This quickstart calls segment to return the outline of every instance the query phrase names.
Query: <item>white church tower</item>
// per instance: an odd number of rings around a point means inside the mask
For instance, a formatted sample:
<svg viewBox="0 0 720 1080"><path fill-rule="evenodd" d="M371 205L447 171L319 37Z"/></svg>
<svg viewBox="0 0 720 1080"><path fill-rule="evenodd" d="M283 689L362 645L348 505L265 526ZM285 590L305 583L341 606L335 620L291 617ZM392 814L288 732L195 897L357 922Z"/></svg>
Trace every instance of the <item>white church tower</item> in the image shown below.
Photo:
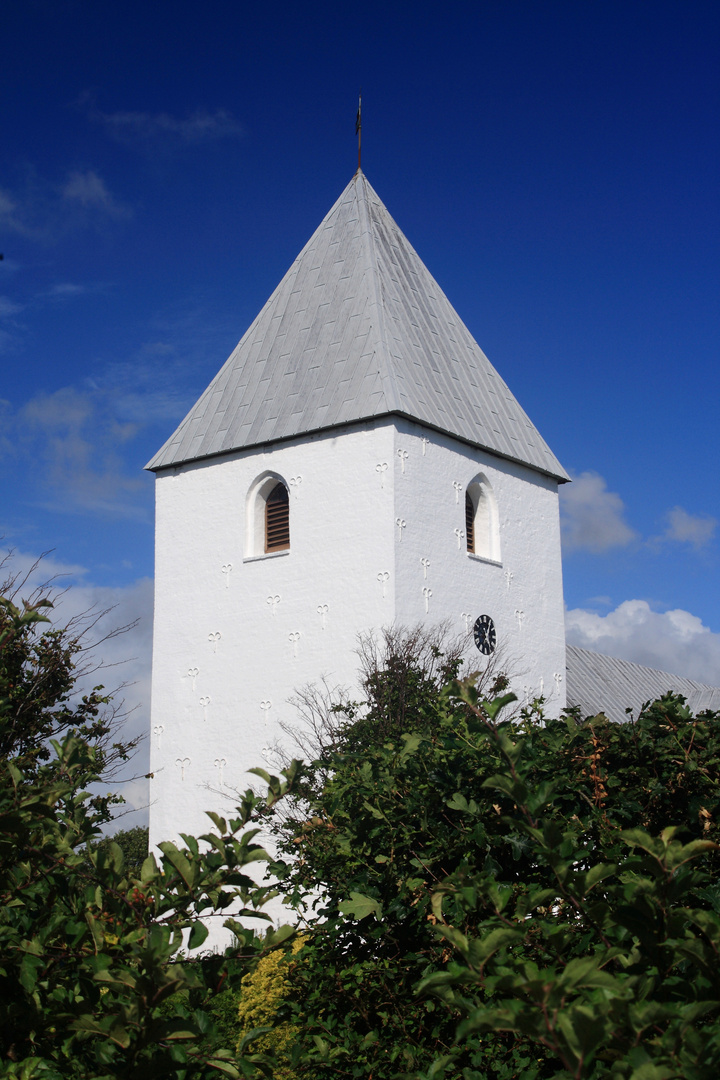
<svg viewBox="0 0 720 1080"><path fill-rule="evenodd" d="M156 573L151 736L151 842L207 828L206 809L221 809L216 791L248 787L247 768L258 765L280 734L279 721L294 719L289 700L298 688L326 677L332 685L357 686L357 634L385 626L448 623L454 632L474 634L479 668L497 647L519 698L544 694L554 714L564 705L565 646L557 485L569 477L484 354L359 169L213 381L148 468L156 472Z"/></svg>

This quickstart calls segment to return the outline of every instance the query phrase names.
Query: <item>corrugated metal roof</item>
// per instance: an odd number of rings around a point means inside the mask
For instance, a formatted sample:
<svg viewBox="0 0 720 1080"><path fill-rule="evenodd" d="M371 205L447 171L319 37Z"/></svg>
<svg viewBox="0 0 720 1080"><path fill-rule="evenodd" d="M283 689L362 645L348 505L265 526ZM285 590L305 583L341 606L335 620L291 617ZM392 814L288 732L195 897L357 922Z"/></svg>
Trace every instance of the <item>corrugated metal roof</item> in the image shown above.
<svg viewBox="0 0 720 1080"><path fill-rule="evenodd" d="M720 688L705 685L686 678L642 666L632 662L600 654L568 644L566 661L567 679L566 685L568 705L580 706L583 718L602 712L612 721L623 722L627 720L626 708L631 708L636 716L644 703L654 700L667 692L673 692L684 696L694 715L706 709L720 711Z"/></svg>
<svg viewBox="0 0 720 1080"><path fill-rule="evenodd" d="M298 257L213 381L165 445L146 467L152 470L367 419L396 413L565 481L569 477L487 358L363 175L359 170Z"/></svg>

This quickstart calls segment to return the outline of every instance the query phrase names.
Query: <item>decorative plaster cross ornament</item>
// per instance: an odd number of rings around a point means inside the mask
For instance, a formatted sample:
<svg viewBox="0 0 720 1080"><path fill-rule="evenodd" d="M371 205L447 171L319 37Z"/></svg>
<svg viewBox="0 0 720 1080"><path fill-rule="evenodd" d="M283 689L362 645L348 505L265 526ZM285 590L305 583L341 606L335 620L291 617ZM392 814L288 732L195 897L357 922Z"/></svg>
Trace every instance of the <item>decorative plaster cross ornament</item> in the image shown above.
<svg viewBox="0 0 720 1080"><path fill-rule="evenodd" d="M223 757L215 759L214 764L218 771L218 782L220 787L224 787L224 781L223 774L224 768L227 764L227 760Z"/></svg>
<svg viewBox="0 0 720 1080"><path fill-rule="evenodd" d="M295 488L297 497L299 497L299 488L301 484L303 479L302 475L298 475L290 478L290 485Z"/></svg>
<svg viewBox="0 0 720 1080"><path fill-rule="evenodd" d="M190 667L187 672L187 676L191 681L191 688L194 693L195 690L195 685L196 679L199 673L199 669L196 667Z"/></svg>
<svg viewBox="0 0 720 1080"><path fill-rule="evenodd" d="M426 446L428 445L429 441L426 437L422 437L421 441L422 443L422 456L426 456Z"/></svg>
<svg viewBox="0 0 720 1080"><path fill-rule="evenodd" d="M403 449L398 449L397 453L400 458L401 462L401 470L404 475L405 472L405 463L409 456L407 451Z"/></svg>
<svg viewBox="0 0 720 1080"><path fill-rule="evenodd" d="M457 481L453 481L453 487L455 491L456 499L456 504L459 504L459 495L462 488L462 484L456 480Z"/></svg>
<svg viewBox="0 0 720 1080"><path fill-rule="evenodd" d="M266 601L271 607L271 612L274 618L276 611L276 606L281 602L281 597L278 593L267 597Z"/></svg>
<svg viewBox="0 0 720 1080"><path fill-rule="evenodd" d="M288 637L293 649L293 655L294 659L297 659L297 647L301 634L299 631L289 633Z"/></svg>
<svg viewBox="0 0 720 1080"><path fill-rule="evenodd" d="M326 604L320 604L317 608L317 612L321 617L322 625L322 629L325 630L325 620L329 610L329 606Z"/></svg>
<svg viewBox="0 0 720 1080"><path fill-rule="evenodd" d="M266 763L270 763L271 749L268 745L264 745L261 749L260 753Z"/></svg>
<svg viewBox="0 0 720 1080"><path fill-rule="evenodd" d="M522 630L523 623L525 618L525 612L516 608L515 612L515 616L517 620L519 630Z"/></svg>
<svg viewBox="0 0 720 1080"><path fill-rule="evenodd" d="M264 722L267 723L267 717L268 713L272 706L272 702L268 699L263 699L265 700L260 701L260 708L263 712L264 716Z"/></svg>
<svg viewBox="0 0 720 1080"><path fill-rule="evenodd" d="M539 696L542 697L544 696L544 679L541 675L539 689Z"/></svg>
<svg viewBox="0 0 720 1080"><path fill-rule="evenodd" d="M556 693L560 693L560 684L563 679L563 675L558 672L553 673L553 678L555 682L556 688Z"/></svg>
<svg viewBox="0 0 720 1080"><path fill-rule="evenodd" d="M233 563L227 563L222 565L221 569L223 574L226 576L226 588L229 588L230 577L233 567Z"/></svg>
<svg viewBox="0 0 720 1080"><path fill-rule="evenodd" d="M199 699L201 705L203 709L203 721L206 721L207 715L207 709L211 701L210 697L206 695Z"/></svg>
<svg viewBox="0 0 720 1080"><path fill-rule="evenodd" d="M399 542L403 541L402 540L402 535L403 531L406 527L406 520L402 518L398 517L396 520L396 524L398 528L399 532Z"/></svg>
<svg viewBox="0 0 720 1080"><path fill-rule="evenodd" d="M465 536L464 531L458 528L454 528L454 533L457 539L458 549L461 549L462 544L462 540Z"/></svg>
<svg viewBox="0 0 720 1080"><path fill-rule="evenodd" d="M377 580L382 584L382 588L383 600L386 596L386 586L390 575L388 571L377 573Z"/></svg>
<svg viewBox="0 0 720 1080"><path fill-rule="evenodd" d="M432 595L432 589L426 586L422 590L423 595L425 600L426 613L429 613L429 600Z"/></svg>
<svg viewBox="0 0 720 1080"><path fill-rule="evenodd" d="M430 560L425 557L421 557L420 561L423 568L423 576L426 581L427 579L427 572L430 564Z"/></svg>
<svg viewBox="0 0 720 1080"><path fill-rule="evenodd" d="M388 468L388 462L381 462L376 465L376 470L380 475L381 483L381 487L385 488L384 487L384 475Z"/></svg>
<svg viewBox="0 0 720 1080"><path fill-rule="evenodd" d="M180 768L181 772L181 782L184 781L186 768L191 764L191 760L188 756L184 758L177 758L175 764Z"/></svg>
<svg viewBox="0 0 720 1080"><path fill-rule="evenodd" d="M529 688L526 684L523 687L523 691L526 707L529 703Z"/></svg>
<svg viewBox="0 0 720 1080"><path fill-rule="evenodd" d="M471 614L464 611L461 615L465 622L465 631L468 635L470 631L470 624Z"/></svg>
<svg viewBox="0 0 720 1080"><path fill-rule="evenodd" d="M506 587L509 592L514 575L512 571L507 570L503 573L506 581Z"/></svg>
<svg viewBox="0 0 720 1080"><path fill-rule="evenodd" d="M217 644L222 636L220 632L211 632L208 636L208 641L212 644L214 653L218 652L217 651Z"/></svg>
<svg viewBox="0 0 720 1080"><path fill-rule="evenodd" d="M164 725L158 724L153 727L153 732L156 737L156 746L159 751L161 747L161 737L164 731Z"/></svg>

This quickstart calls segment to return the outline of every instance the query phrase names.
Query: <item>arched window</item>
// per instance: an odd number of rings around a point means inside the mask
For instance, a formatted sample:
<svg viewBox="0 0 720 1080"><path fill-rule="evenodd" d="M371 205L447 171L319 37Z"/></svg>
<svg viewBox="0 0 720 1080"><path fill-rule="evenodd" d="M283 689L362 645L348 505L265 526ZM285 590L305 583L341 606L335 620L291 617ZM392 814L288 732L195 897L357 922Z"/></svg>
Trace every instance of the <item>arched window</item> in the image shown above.
<svg viewBox="0 0 720 1080"><path fill-rule="evenodd" d="M257 558L269 554L290 552L290 523L289 490L283 478L276 473L265 472L255 479L249 490L246 501L246 523L245 558Z"/></svg>
<svg viewBox="0 0 720 1080"><path fill-rule="evenodd" d="M290 549L289 496L285 484L278 482L267 497L265 507L265 551L269 552Z"/></svg>
<svg viewBox="0 0 720 1080"><path fill-rule="evenodd" d="M468 491L465 492L465 520L466 528L467 548L468 552L475 553L474 521L475 513L475 508L471 497Z"/></svg>
<svg viewBox="0 0 720 1080"><path fill-rule="evenodd" d="M467 545L468 553L497 562L501 560L498 514L497 506L493 490L487 478L480 473L467 487L465 501L465 517Z"/></svg>

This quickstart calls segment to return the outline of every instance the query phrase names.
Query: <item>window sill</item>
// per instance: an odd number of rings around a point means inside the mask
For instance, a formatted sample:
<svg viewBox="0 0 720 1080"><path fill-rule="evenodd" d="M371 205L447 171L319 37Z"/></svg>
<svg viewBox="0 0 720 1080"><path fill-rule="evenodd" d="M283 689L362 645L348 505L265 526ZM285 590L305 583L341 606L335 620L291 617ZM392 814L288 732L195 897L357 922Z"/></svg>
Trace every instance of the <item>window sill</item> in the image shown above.
<svg viewBox="0 0 720 1080"><path fill-rule="evenodd" d="M263 553L258 555L246 557L243 560L243 564L247 563L277 558L280 557L289 556L292 550L288 548L280 551Z"/></svg>
<svg viewBox="0 0 720 1080"><path fill-rule="evenodd" d="M501 567L503 565L501 561L495 560L488 557L484 557L471 552L467 552L467 557L471 560L494 566Z"/></svg>

